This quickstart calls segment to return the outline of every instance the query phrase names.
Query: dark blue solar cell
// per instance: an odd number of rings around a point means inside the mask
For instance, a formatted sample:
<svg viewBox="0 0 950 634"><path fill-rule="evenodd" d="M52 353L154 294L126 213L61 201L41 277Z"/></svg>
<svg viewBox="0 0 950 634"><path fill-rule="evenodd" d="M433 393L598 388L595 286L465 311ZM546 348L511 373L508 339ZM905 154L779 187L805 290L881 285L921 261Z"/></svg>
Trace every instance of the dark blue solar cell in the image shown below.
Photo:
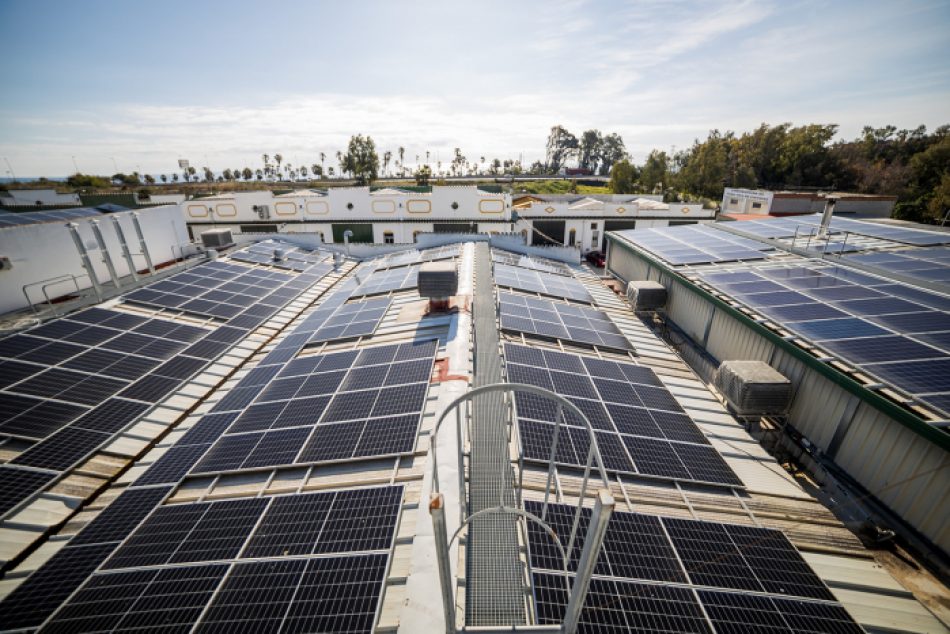
<svg viewBox="0 0 950 634"><path fill-rule="evenodd" d="M760 310L772 318L784 322L794 322L798 321L843 318L848 317L847 313L823 304L814 303L808 304L773 307L762 307Z"/></svg>
<svg viewBox="0 0 950 634"><path fill-rule="evenodd" d="M722 285L722 289L732 295L745 295L759 293L788 291L780 285L770 281L758 281L752 282Z"/></svg>
<svg viewBox="0 0 950 634"><path fill-rule="evenodd" d="M865 369L881 379L890 383L910 393L921 394L943 392L950 392L950 357L941 359L886 363L868 365Z"/></svg>
<svg viewBox="0 0 950 634"><path fill-rule="evenodd" d="M875 299L863 299L838 302L837 306L849 312L861 315L880 315L900 313L908 313L919 312L926 309L925 307L899 298L885 298Z"/></svg>
<svg viewBox="0 0 950 634"><path fill-rule="evenodd" d="M849 317L849 318L797 322L789 325L789 329L801 334L810 339L816 341L865 337L885 336L893 333L889 331L862 319Z"/></svg>
<svg viewBox="0 0 950 634"><path fill-rule="evenodd" d="M773 292L759 293L743 296L742 301L752 307L790 305L811 303L813 300L807 296L793 291L779 291Z"/></svg>
<svg viewBox="0 0 950 634"><path fill-rule="evenodd" d="M853 363L883 363L889 361L909 361L913 359L932 359L945 356L942 351L904 337L895 336L857 339L846 339L835 341L825 341L822 346L839 356Z"/></svg>
<svg viewBox="0 0 950 634"><path fill-rule="evenodd" d="M864 286L854 285L840 285L831 287L810 289L808 292L811 296L824 301L841 301L857 299L885 298L885 294Z"/></svg>
<svg viewBox="0 0 950 634"><path fill-rule="evenodd" d="M950 313L936 311L928 311L930 312L909 313L874 317L873 320L902 333L915 333L936 332L950 330Z"/></svg>
<svg viewBox="0 0 950 634"><path fill-rule="evenodd" d="M877 286L874 289L897 297L901 297L939 310L950 311L950 296L938 294L904 285L896 284L889 284L885 285Z"/></svg>

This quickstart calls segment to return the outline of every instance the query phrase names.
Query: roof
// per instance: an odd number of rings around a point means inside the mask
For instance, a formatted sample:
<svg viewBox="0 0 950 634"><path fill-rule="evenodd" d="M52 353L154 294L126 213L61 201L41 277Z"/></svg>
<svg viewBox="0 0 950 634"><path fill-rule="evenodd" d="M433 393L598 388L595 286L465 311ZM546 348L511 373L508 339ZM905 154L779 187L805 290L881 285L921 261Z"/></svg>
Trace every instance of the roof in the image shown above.
<svg viewBox="0 0 950 634"><path fill-rule="evenodd" d="M774 619L819 609L846 632L858 607L896 591L891 580L877 576L837 583L846 561L870 562L869 551L762 448L673 350L588 268L470 242L334 263L329 251L308 249L290 241L264 241L169 273L119 297L0 340L7 382L0 395L22 406L16 416L0 421L0 431L18 439L4 446L10 461L0 467L7 561L43 543L4 583L0 620L8 628L47 626L81 631L155 621L170 598L196 608L161 612L162 624L255 628L278 624L325 629L431 631L442 629L441 590L427 508L436 469L452 527L484 490L494 506L499 485L513 504L547 519L562 537L570 535L589 438L597 438L616 508L602 557L610 574L597 570L591 596L637 601L631 589L660 587L677 601L631 605L616 616L651 609L664 620L687 608L707 630L720 621L712 607L737 596L714 576L698 576L725 556L744 561L729 573ZM467 622L506 619L536 623L563 611L554 544L529 521L472 524L457 571ZM435 430L440 416L453 426L449 404L472 389L498 380L549 388L584 416L568 415L554 465L548 461L554 411L522 393L512 399L513 427L491 401L473 401L479 424L463 426L470 453L457 454L454 429ZM455 264L459 288L446 310L429 304L415 290L420 261ZM799 551L826 553L827 580L811 571ZM543 508L549 469L557 488L550 507ZM864 609L861 624L878 626L882 617ZM650 567L629 558L646 548L651 552ZM460 486L454 470L462 463L471 486ZM516 526L527 542L506 541ZM856 593L841 604L837 595L844 587ZM33 380L42 373L55 373L57 381ZM50 353L34 357L39 339ZM266 597L267 606L247 602L254 596Z"/></svg>

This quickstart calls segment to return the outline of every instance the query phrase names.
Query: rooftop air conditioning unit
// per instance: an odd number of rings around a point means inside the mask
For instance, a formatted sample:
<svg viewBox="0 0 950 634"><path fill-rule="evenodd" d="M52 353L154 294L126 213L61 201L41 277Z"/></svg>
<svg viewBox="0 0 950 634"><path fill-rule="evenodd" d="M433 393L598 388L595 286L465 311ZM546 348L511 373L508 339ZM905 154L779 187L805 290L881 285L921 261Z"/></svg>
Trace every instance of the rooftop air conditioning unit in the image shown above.
<svg viewBox="0 0 950 634"><path fill-rule="evenodd" d="M722 362L715 374L714 383L725 398L731 410L739 416L762 416L769 415L782 416L787 413L792 397L792 386L789 380L766 363L761 361L749 361L732 360Z"/></svg>
<svg viewBox="0 0 950 634"><path fill-rule="evenodd" d="M665 306L667 299L667 290L662 284L652 281L643 280L641 281L632 281L628 283L626 294L629 301L634 311L654 311Z"/></svg>
<svg viewBox="0 0 950 634"><path fill-rule="evenodd" d="M218 249L228 247L234 244L231 231L228 229L213 229L201 233L200 235L203 247L207 249Z"/></svg>
<svg viewBox="0 0 950 634"><path fill-rule="evenodd" d="M430 311L445 310L448 306L449 298L457 293L458 285L458 275L455 263L451 261L446 262L428 262L421 265L418 274L418 290L420 297L430 298Z"/></svg>

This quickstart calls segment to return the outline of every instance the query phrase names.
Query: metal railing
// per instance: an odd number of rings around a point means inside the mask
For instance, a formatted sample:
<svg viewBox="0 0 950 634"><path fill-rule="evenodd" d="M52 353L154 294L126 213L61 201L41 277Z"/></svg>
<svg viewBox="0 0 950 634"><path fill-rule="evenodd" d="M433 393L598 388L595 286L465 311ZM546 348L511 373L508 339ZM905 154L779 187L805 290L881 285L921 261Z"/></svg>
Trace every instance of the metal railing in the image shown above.
<svg viewBox="0 0 950 634"><path fill-rule="evenodd" d="M513 383L497 383L476 388L453 400L441 414L431 435L432 467L432 492L430 496L429 509L433 523L446 632L452 634L461 631L475 631L480 628L459 629L456 625L456 591L451 572L450 553L452 546L474 519L493 514L515 515L538 524L552 538L562 557L566 590L569 600L563 623L559 627L525 626L512 626L505 631L519 630L573 633L576 629L608 523L615 505L602 457L592 425L584 413L569 400L548 390L533 385ZM504 503L505 491L499 490L499 505L468 514L464 460L463 422L472 425L471 404L474 397L491 392L503 392L508 400L509 415L512 420L511 396L519 392L532 394L554 401L556 405L555 424L541 517ZM558 441L567 411L582 421L588 432L590 441L580 493L569 540L566 548L546 520ZM443 423L455 411L460 518L459 525L450 538L445 517L445 501L440 489L438 451L438 435ZM604 488L598 490L573 585L568 588L570 556L577 534L592 467L595 462ZM519 506L521 484L519 480ZM512 438L509 426L509 443ZM462 412L464 404L465 420Z"/></svg>
<svg viewBox="0 0 950 634"><path fill-rule="evenodd" d="M71 280L75 286L77 294L82 292L79 282L79 277L89 277L86 275L77 276L73 274L62 275L26 284L21 289L26 299L29 306L34 313L38 315L37 305L32 301L27 290L35 286L40 286L47 305L52 309L53 303L48 293L49 287L61 284Z"/></svg>

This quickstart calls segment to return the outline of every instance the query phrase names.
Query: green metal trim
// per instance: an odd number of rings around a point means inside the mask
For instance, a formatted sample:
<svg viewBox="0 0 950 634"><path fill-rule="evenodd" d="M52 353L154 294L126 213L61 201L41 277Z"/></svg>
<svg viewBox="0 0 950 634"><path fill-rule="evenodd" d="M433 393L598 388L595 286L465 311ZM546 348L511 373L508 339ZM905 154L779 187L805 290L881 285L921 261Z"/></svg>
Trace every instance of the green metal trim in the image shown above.
<svg viewBox="0 0 950 634"><path fill-rule="evenodd" d="M837 385L845 389L870 405L946 451L950 451L950 435L931 425L918 416L886 398L869 390L856 381L830 366L819 361L809 353L787 341L763 325L752 320L745 314L687 280L678 272L661 262L647 256L634 248L624 240L608 233L606 237L613 245L622 247L627 252L669 275L671 279L690 291L698 295L755 332L762 336ZM609 257L606 270L611 271Z"/></svg>

